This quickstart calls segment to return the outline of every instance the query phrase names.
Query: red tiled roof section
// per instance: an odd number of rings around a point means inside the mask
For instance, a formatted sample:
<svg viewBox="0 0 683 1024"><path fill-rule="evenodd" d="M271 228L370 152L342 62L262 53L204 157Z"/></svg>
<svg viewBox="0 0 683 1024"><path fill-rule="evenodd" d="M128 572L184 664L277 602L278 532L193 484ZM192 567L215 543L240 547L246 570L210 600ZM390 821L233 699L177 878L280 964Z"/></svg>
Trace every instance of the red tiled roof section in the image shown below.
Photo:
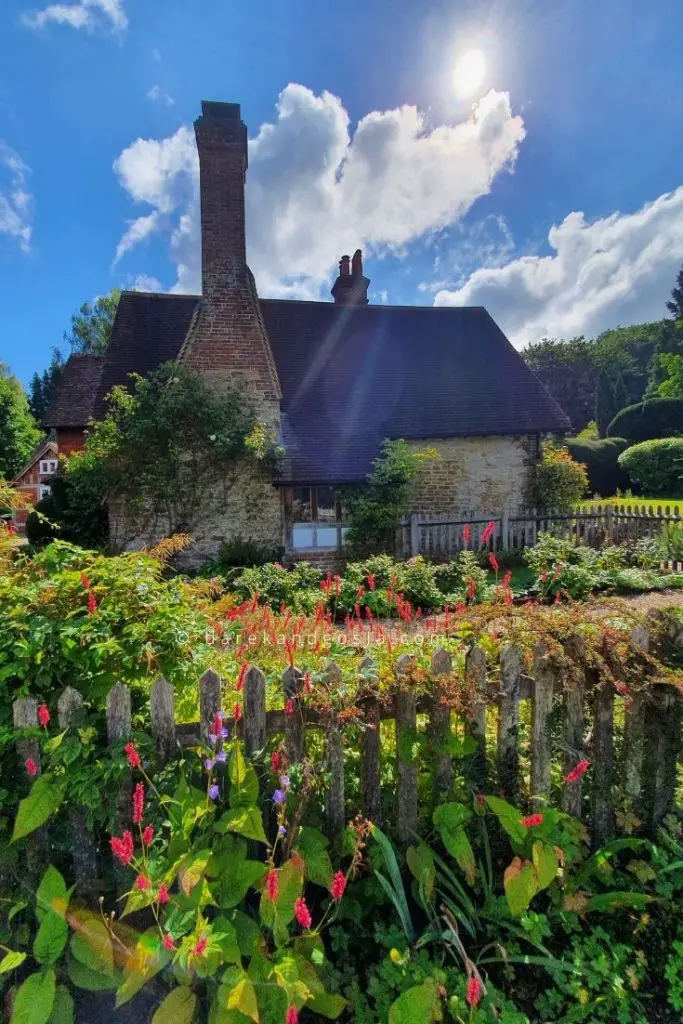
<svg viewBox="0 0 683 1024"><path fill-rule="evenodd" d="M46 424L53 428L85 426L93 414L95 396L97 392L104 363L104 356L76 354L70 356L64 368L55 398L48 410L46 417Z"/></svg>

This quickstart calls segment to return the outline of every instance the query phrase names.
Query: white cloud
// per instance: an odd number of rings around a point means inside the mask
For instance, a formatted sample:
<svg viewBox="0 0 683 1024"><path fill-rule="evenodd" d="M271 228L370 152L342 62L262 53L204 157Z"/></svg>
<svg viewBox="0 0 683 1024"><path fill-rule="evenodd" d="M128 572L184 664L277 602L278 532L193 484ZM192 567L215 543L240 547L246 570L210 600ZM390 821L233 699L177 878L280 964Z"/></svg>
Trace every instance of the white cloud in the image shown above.
<svg viewBox="0 0 683 1024"><path fill-rule="evenodd" d="M33 197L27 189L27 182L30 171L17 152L0 140L0 235L6 235L17 240L21 249L25 252L29 252L32 229L33 205Z"/></svg>
<svg viewBox="0 0 683 1024"><path fill-rule="evenodd" d="M554 254L547 256L524 256L497 268L479 269L457 290L441 290L435 297L435 305L484 305L517 347L544 337L595 336L608 327L660 319L666 315L665 303L683 258L683 185L670 193L666 193L634 213L616 213L589 223L582 212L571 212L559 226L552 226L547 239Z"/></svg>
<svg viewBox="0 0 683 1024"><path fill-rule="evenodd" d="M144 274L138 274L133 280L130 286L132 290L146 292L159 292L163 291L161 283L156 277Z"/></svg>
<svg viewBox="0 0 683 1024"><path fill-rule="evenodd" d="M124 9L123 0L79 0L79 2L70 4L60 3L51 4L39 11L28 12L22 15L22 22L32 28L41 28L50 22L69 26L77 29L84 28L92 30L106 23L115 31L124 31L128 25L128 19Z"/></svg>
<svg viewBox="0 0 683 1024"><path fill-rule="evenodd" d="M474 270L484 267L501 267L516 250L514 239L503 215L490 214L471 224L458 224L453 231L445 234L439 241L439 251L434 260L433 271L437 276L434 280L419 282L418 291L435 293L445 289L463 285Z"/></svg>
<svg viewBox="0 0 683 1024"><path fill-rule="evenodd" d="M156 231L160 214L154 210L151 214L137 218L128 222L129 226L127 230L121 238L118 244L113 265L116 265L122 257L136 245L149 237Z"/></svg>
<svg viewBox="0 0 683 1024"><path fill-rule="evenodd" d="M146 95L147 98L154 102L160 102L168 106L175 106L175 99L171 96L157 84L149 89Z"/></svg>
<svg viewBox="0 0 683 1024"><path fill-rule="evenodd" d="M319 297L341 253L361 246L373 253L400 253L410 241L455 223L491 186L499 172L512 167L525 132L521 118L512 114L507 94L491 91L476 105L466 123L430 127L415 106L367 114L351 134L347 112L338 98L326 91L319 96L301 85L289 84L279 96L276 121L264 124L249 144L249 170L247 180L247 220L249 259L262 294ZM177 268L176 291L200 290L200 246L198 200L198 168L193 132L185 125L172 136L161 140L136 140L124 151L113 165L121 183L134 200L147 203L164 216L155 227L170 231L171 254Z"/></svg>

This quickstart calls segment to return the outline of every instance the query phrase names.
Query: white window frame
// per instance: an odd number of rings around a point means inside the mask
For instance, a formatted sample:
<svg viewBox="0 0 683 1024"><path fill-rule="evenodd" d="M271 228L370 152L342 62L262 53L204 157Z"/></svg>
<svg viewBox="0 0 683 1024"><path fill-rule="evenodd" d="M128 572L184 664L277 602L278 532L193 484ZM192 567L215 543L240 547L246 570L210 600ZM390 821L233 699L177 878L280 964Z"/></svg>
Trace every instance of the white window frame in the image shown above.
<svg viewBox="0 0 683 1024"><path fill-rule="evenodd" d="M289 527L289 534L291 551L298 553L309 551L341 551L350 525L342 520L320 520L316 518L308 521L292 521ZM334 531L335 537L334 543L326 543L319 540L319 534L325 531ZM305 532L307 543L297 542L297 533L301 536ZM298 485L302 487L309 487L311 491L317 490L317 485ZM317 510L317 496L314 506ZM310 503L313 510L313 498ZM292 492L299 488L291 488Z"/></svg>
<svg viewBox="0 0 683 1024"><path fill-rule="evenodd" d="M49 460L40 460L40 475L49 475L54 473L57 471L58 461L50 458Z"/></svg>
<svg viewBox="0 0 683 1024"><path fill-rule="evenodd" d="M41 500L45 497L51 494L51 486L47 484L39 484L38 492L39 500Z"/></svg>

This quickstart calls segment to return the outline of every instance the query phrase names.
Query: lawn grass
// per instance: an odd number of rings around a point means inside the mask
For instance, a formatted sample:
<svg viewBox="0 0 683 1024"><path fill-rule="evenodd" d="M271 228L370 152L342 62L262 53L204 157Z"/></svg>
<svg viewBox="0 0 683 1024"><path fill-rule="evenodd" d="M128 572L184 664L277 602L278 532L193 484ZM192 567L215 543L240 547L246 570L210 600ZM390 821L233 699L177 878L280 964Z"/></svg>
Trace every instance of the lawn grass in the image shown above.
<svg viewBox="0 0 683 1024"><path fill-rule="evenodd" d="M609 505L618 507L635 506L639 507L644 506L648 507L652 506L656 510L663 508L669 507L672 512L675 509L683 516L683 499L656 499L640 496L628 498L626 497L616 497L600 499L593 499L587 500L581 503L581 508L590 509L595 509Z"/></svg>

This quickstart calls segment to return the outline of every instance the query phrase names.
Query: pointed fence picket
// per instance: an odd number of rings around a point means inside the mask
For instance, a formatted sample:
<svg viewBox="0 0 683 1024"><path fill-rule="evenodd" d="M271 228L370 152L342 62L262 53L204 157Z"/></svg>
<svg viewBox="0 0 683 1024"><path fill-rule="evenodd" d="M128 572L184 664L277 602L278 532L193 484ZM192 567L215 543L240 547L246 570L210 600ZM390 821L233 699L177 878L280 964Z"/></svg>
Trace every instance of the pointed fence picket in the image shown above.
<svg viewBox="0 0 683 1024"><path fill-rule="evenodd" d="M646 829L653 830L673 805L681 745L681 695L675 686L656 680L626 701L625 714L614 714L623 698L609 679L598 678L586 658L582 639L573 636L564 644L565 659L555 660L544 643L538 643L527 674L521 649L513 645L504 646L495 665L477 645L467 653L464 684L474 703L469 719L459 719L447 705L448 684L455 681L452 658L442 647L435 650L429 666L431 689L419 696L414 680L415 656L403 655L396 661L393 699L378 700L370 687L357 699L361 716L346 724L329 711L323 713L306 706L302 672L291 666L281 679L283 709L266 710L266 676L254 666L245 675L240 716L223 716L223 727L243 739L246 754L254 762L266 801L266 747L278 737L291 763L305 762L307 733L322 730L324 742L324 808L330 840L338 840L346 822L358 811L381 824L385 803L396 810L387 824L403 846L413 842L418 825L420 768L432 770L431 805L449 798L460 759L453 754L455 737L469 731L479 747L469 760L469 784L482 792L495 774L495 790L522 809L541 811L549 800L587 823L594 848L606 842L615 834L615 800L627 798ZM161 676L151 689L150 722L161 764L188 748L203 745L220 706L221 680L211 669L203 674L199 687L200 722L176 726L172 686ZM76 884L83 898L92 899L98 887L98 852L89 841L81 808L69 810ZM131 701L129 688L118 682L106 697L106 725L109 744L120 752L131 733ZM17 753L22 762L31 756L40 770L36 701L28 696L13 703ZM381 783L382 743L380 724L387 719L395 722L394 753L390 742L383 755L395 758L396 795L385 801ZM345 777L345 746L350 734L360 755L360 806L349 807ZM125 771L114 814L119 834L131 827L131 772ZM58 700L59 728L73 727L83 698L69 687ZM47 828L29 835L27 867L33 871L47 853ZM592 763L586 779L565 786L560 782L584 757ZM344 682L340 668L332 661L326 669L326 684L331 693ZM648 651L649 632L639 625L630 637L634 650ZM360 668L360 683L372 678L373 663L366 657ZM125 868L116 877L120 890L131 885ZM520 715L520 704L531 702L531 714ZM616 791L617 767L623 783L621 794ZM531 720L531 728L523 736L521 722ZM497 740L492 735L493 715L497 715ZM424 732L427 743L417 742Z"/></svg>

